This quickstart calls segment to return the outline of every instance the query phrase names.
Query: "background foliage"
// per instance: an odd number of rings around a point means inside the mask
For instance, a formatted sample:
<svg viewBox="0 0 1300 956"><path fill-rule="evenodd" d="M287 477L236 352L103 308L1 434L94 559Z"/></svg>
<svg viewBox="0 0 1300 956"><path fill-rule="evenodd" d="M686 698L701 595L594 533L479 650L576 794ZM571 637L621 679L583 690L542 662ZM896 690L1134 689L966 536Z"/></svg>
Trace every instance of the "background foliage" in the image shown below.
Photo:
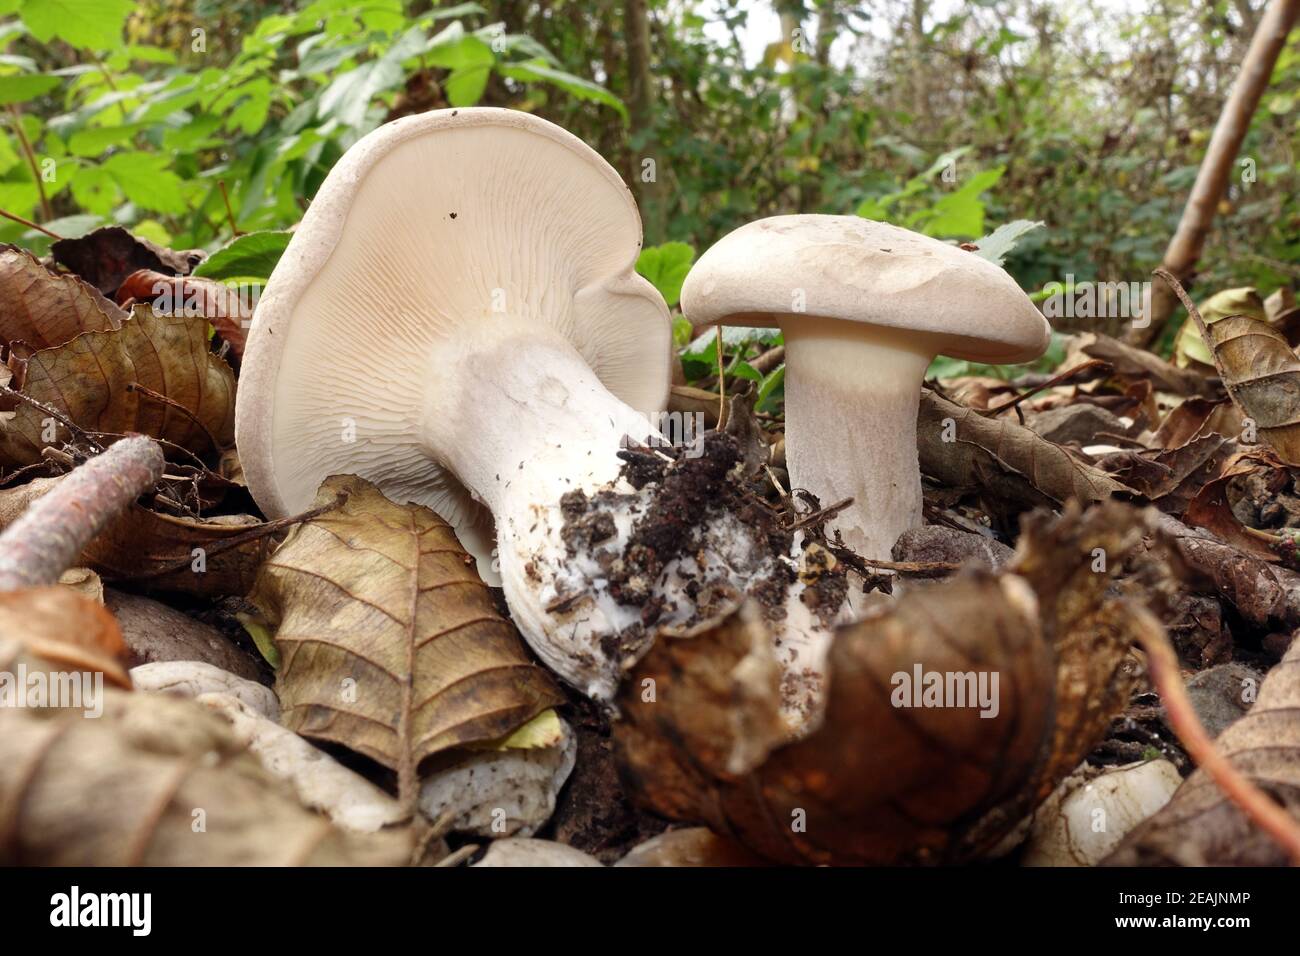
<svg viewBox="0 0 1300 956"><path fill-rule="evenodd" d="M1044 220L1048 227L1026 236L1006 264L1027 289L1055 280L1144 281L1170 235L1264 0L1147 0L1130 4L1028 0L845 2L841 0L750 0L507 0L435 5L419 0L321 0L293 3L157 0L0 0L0 109L0 208L70 237L111 221L176 247L217 248L239 231L285 229L297 221L326 172L352 142L388 118L432 108L481 104L528 109L562 124L598 148L638 190L650 246L674 242L645 260L672 299L692 255L747 219L782 212L859 213L953 239L973 239L1012 219ZM1242 151L1251 165L1226 198L1201 266L1205 284L1275 287L1300 275L1299 42L1293 37ZM23 225L5 221L0 238L40 250L48 239Z"/></svg>

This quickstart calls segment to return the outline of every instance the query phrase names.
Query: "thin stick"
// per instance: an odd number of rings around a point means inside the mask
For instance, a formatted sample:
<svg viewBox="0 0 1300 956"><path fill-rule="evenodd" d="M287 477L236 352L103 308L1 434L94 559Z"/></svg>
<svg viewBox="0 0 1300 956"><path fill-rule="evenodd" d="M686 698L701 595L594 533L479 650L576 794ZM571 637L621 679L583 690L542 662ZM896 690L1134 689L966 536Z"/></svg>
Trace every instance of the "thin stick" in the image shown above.
<svg viewBox="0 0 1300 956"><path fill-rule="evenodd" d="M1300 824L1220 753L1205 730L1193 707L1180 674L1176 656L1161 626L1148 610L1135 607L1138 643L1146 651L1152 680L1163 702L1172 727L1194 762L1210 776L1228 798L1251 820L1280 844L1295 864L1300 865ZM1171 285L1176 293L1181 291L1175 280Z"/></svg>
<svg viewBox="0 0 1300 956"><path fill-rule="evenodd" d="M978 413L988 417L993 417L1004 411L1014 407L1046 389L1054 387L1063 383L1079 373L1100 366L1108 366L1105 361L1098 359L1092 359L1071 368L1054 376L1048 380L1001 404Z"/></svg>
<svg viewBox="0 0 1300 956"><path fill-rule="evenodd" d="M9 107L15 131L34 178L35 183L38 190L43 215L46 220L54 219L52 208L45 192L42 179L35 158L35 154L23 128L21 120L21 114L16 104L11 103Z"/></svg>
<svg viewBox="0 0 1300 956"><path fill-rule="evenodd" d="M46 494L36 500L0 536L0 591L54 585L107 523L158 482L164 468L164 455L158 445L146 436L136 435L124 439L76 469Z"/></svg>
<svg viewBox="0 0 1300 956"><path fill-rule="evenodd" d="M105 451L105 446L98 442L56 408L24 394L5 385L0 385L0 394L13 399L20 401L33 407L64 425L74 437L84 438L96 451L101 452Z"/></svg>
<svg viewBox="0 0 1300 956"><path fill-rule="evenodd" d="M324 506L297 515L266 522L241 534L206 547L205 551L207 557L240 547L246 544L299 523L307 521L340 507L347 499L345 494L334 501ZM160 577L190 567L192 563L192 557L188 555L154 570L120 576L125 580L145 580Z"/></svg>
<svg viewBox="0 0 1300 956"><path fill-rule="evenodd" d="M719 389L719 400L718 429L723 428L726 409L726 374L723 364L724 355L723 342L723 326L719 324L716 328L716 354L719 371L718 381Z"/></svg>
<svg viewBox="0 0 1300 956"><path fill-rule="evenodd" d="M217 184L223 198L230 226L234 237L238 237L244 234L238 229L232 207L229 198L226 185L224 180L219 180Z"/></svg>
<svg viewBox="0 0 1300 956"><path fill-rule="evenodd" d="M0 208L0 216L42 233L56 240L62 240L64 237L36 223Z"/></svg>

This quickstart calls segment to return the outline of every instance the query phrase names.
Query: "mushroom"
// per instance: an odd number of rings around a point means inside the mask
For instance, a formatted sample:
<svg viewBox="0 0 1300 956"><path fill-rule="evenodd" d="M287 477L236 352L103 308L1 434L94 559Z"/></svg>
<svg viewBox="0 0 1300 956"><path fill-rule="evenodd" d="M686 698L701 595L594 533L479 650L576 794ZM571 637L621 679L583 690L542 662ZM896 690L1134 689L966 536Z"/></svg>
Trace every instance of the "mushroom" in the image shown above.
<svg viewBox="0 0 1300 956"><path fill-rule="evenodd" d="M663 297L633 270L643 235L630 189L598 154L560 127L522 112L476 108L436 111L395 120L359 140L330 172L271 277L256 310L241 372L235 431L249 490L268 517L288 515L308 509L322 480L335 473L359 474L395 500L423 503L451 522L489 580L493 517L506 599L520 630L546 664L589 694L612 694L619 670L603 646L625 623L604 618L602 608L565 609L564 582L577 573L560 537L562 497L617 482L627 441L649 438L670 385L671 323Z"/></svg>
<svg viewBox="0 0 1300 956"><path fill-rule="evenodd" d="M726 235L700 258L683 283L680 308L695 328L725 324L781 328L784 338L787 373L785 379L786 457L792 486L815 492L824 506L853 499L828 527L842 531L845 543L868 558L887 559L900 533L921 523L922 500L916 437L920 388L929 364L937 354L990 363L1026 362L1042 354L1050 341L1050 326L1005 270L969 251L898 227L853 216L791 215L756 220Z"/></svg>

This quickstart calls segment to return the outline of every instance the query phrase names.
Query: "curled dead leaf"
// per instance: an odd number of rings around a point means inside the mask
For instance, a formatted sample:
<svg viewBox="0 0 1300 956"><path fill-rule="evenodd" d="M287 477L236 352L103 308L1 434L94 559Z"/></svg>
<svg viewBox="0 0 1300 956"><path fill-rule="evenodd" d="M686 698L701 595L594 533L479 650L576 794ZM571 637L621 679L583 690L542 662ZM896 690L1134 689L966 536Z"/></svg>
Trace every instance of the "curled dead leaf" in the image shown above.
<svg viewBox="0 0 1300 956"><path fill-rule="evenodd" d="M32 657L44 662L43 669L67 669L103 673L109 683L125 688L132 686L125 664L127 650L115 618L103 605L68 588L56 586L0 593L0 672L11 674L19 660L32 667Z"/></svg>
<svg viewBox="0 0 1300 956"><path fill-rule="evenodd" d="M268 526L250 515L221 516L202 520L159 513L135 503L120 516L111 520L83 551L79 562L98 572L106 582L131 582L133 586L209 597L244 596L252 587L262 563L282 537L269 531ZM8 526L37 498L59 483L61 478L38 478L17 487L0 491L0 529Z"/></svg>
<svg viewBox="0 0 1300 956"><path fill-rule="evenodd" d="M1127 701L1133 673L1126 665L1131 634L1126 602L1107 597L1112 578L1128 555L1142 547L1145 524L1132 508L1114 502L1081 514L1073 507L1060 519L1027 521L1015 563L998 575L976 568L950 580L907 593L880 612L838 631L830 652L828 701L821 725L801 740L786 742L779 718L778 682L766 634L756 613L745 606L716 624L681 633L663 633L624 685L618 702L625 719L614 728L623 774L635 798L671 819L701 823L770 860L793 863L875 864L951 862L975 858L988 851L1066 776L1104 735L1110 720ZM1109 548L1113 564L1096 567L1095 548Z"/></svg>

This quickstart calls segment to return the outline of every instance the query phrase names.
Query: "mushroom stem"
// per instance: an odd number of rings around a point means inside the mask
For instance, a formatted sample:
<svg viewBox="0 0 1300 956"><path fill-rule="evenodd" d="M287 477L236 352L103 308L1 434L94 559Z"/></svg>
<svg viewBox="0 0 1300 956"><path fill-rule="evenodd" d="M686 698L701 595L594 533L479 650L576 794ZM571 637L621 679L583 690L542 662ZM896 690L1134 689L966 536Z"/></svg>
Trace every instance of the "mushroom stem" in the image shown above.
<svg viewBox="0 0 1300 956"><path fill-rule="evenodd" d="M789 375L785 378L786 457L792 487L811 491L826 505L852 497L853 503L837 515L828 528L840 530L846 544L866 557L887 560L900 533L921 523L922 503L916 435L920 388L935 351L916 335L836 320L798 315L799 321L782 321Z"/></svg>
<svg viewBox="0 0 1300 956"><path fill-rule="evenodd" d="M618 480L623 463L617 454L629 438L639 443L657 434L651 422L655 411L638 412L615 397L602 384L575 347L536 322L504 336L499 330L476 341L457 340L446 345L457 354L435 356L435 368L446 369L438 394L457 396L453 401L425 411L424 428L426 448L442 450L436 456L494 516L497 532L497 557L506 598L519 631L548 666L591 696L610 696L617 681L618 661L608 659L608 648L638 617L637 612L591 594L584 586L601 573L570 552L561 534L566 522L561 500L572 491L591 493L606 486L631 496L634 489ZM610 545L625 539L634 517L630 510L617 518ZM563 632L570 646L558 644L547 636ZM575 611L565 599L581 599Z"/></svg>

